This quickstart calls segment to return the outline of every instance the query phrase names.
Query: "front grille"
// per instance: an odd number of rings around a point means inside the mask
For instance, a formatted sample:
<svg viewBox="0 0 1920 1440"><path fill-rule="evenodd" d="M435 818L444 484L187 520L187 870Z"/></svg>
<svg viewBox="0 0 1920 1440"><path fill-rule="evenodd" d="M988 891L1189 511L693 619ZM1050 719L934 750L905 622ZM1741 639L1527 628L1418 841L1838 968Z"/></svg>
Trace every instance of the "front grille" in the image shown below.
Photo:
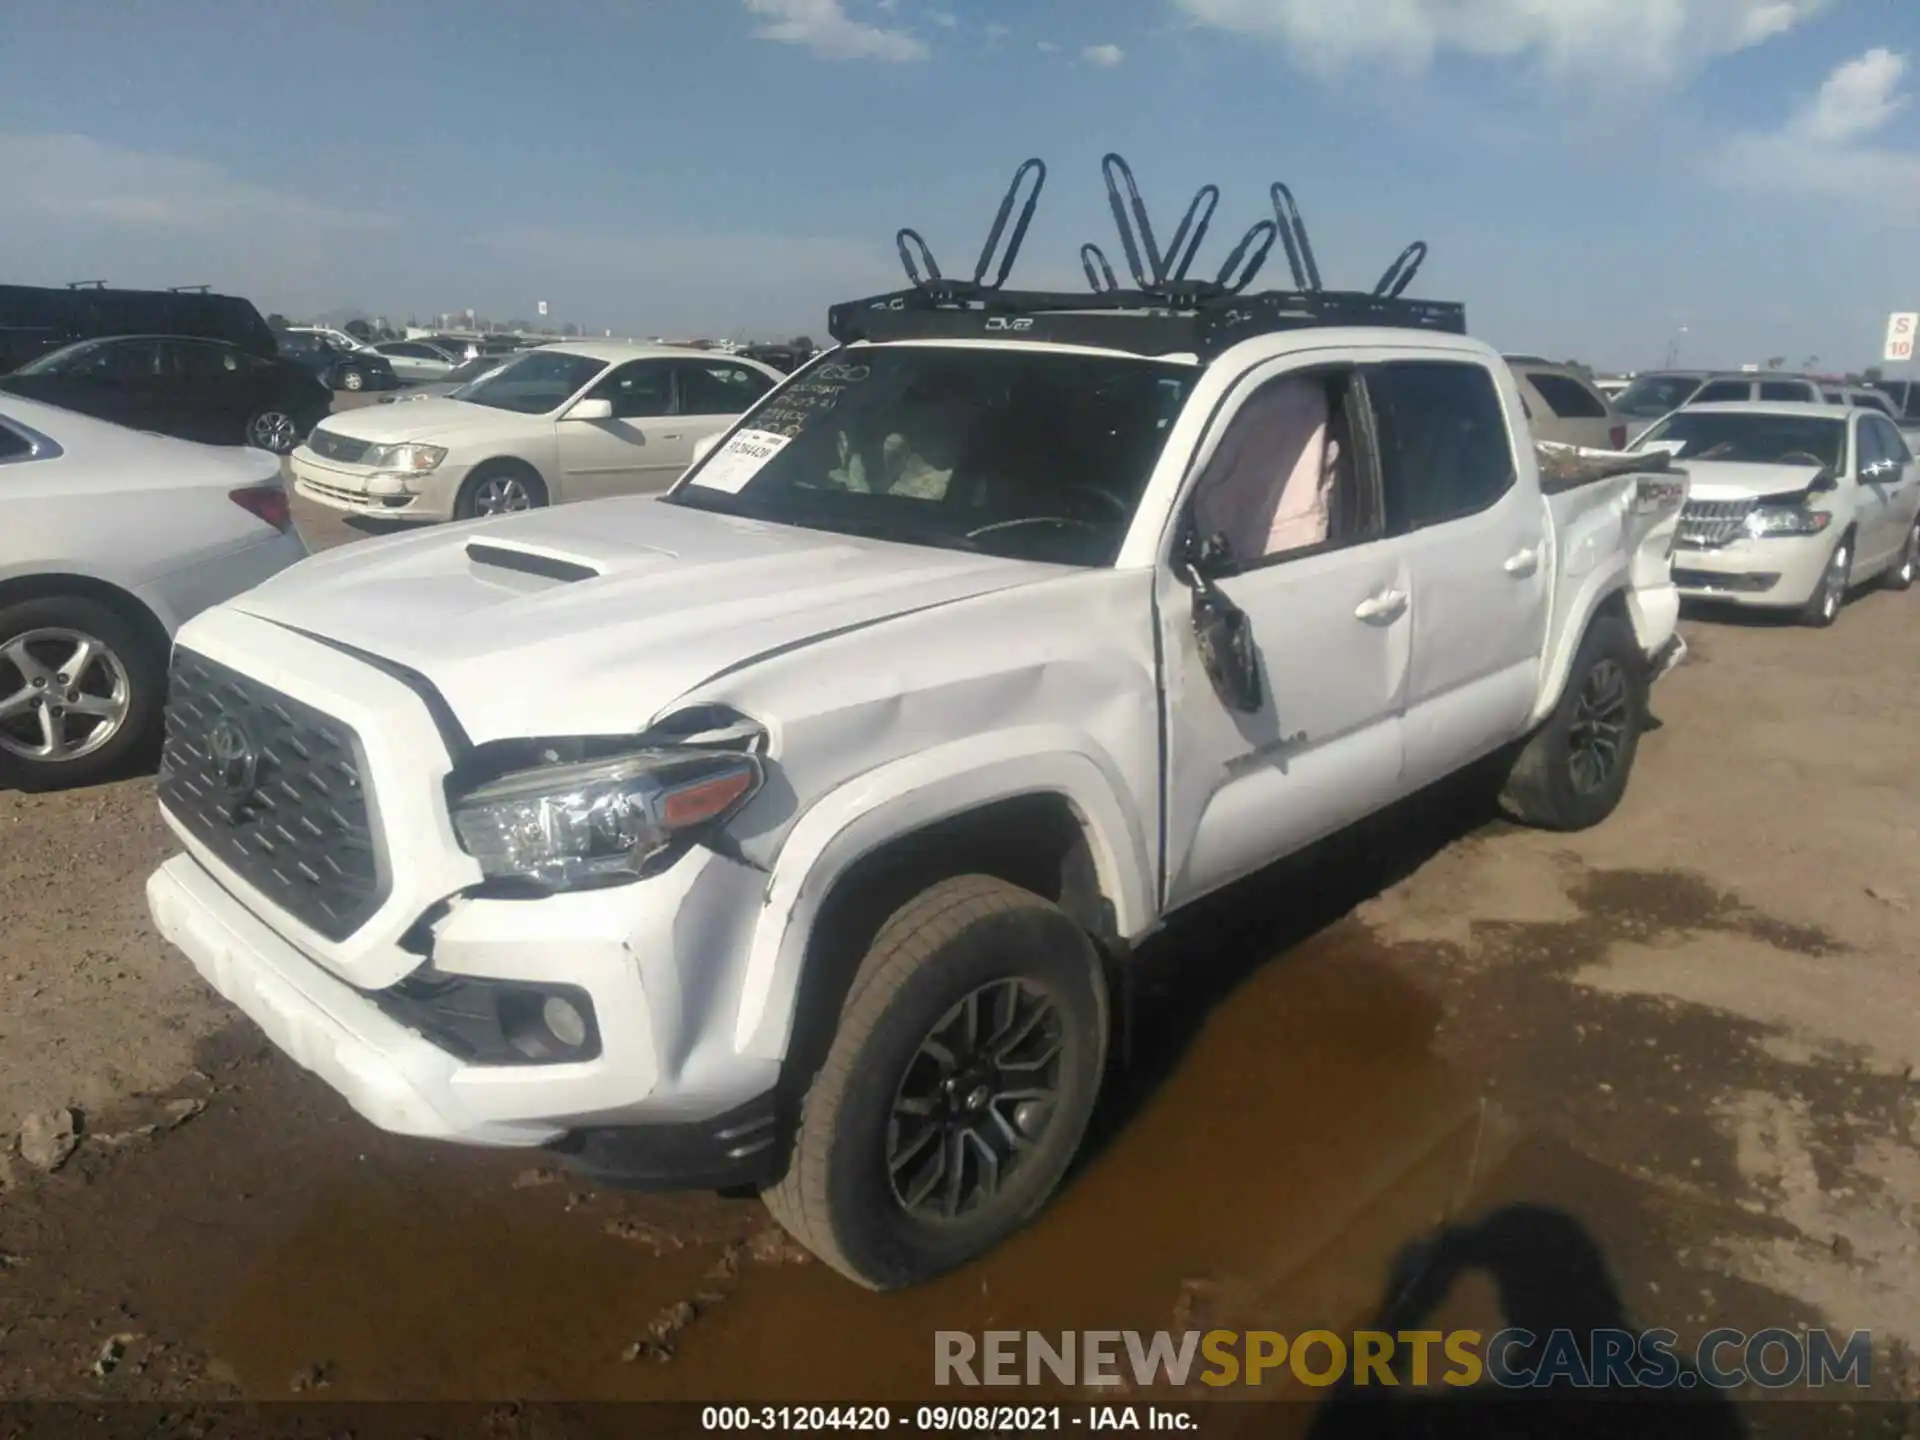
<svg viewBox="0 0 1920 1440"><path fill-rule="evenodd" d="M329 459L348 464L359 463L370 448L370 442L354 439L317 426L309 435L308 445L315 453Z"/></svg>
<svg viewBox="0 0 1920 1440"><path fill-rule="evenodd" d="M1678 544L1692 548L1715 548L1729 543L1744 536L1744 523L1754 504L1753 500L1721 501L1688 500L1683 508L1678 531Z"/></svg>
<svg viewBox="0 0 1920 1440"><path fill-rule="evenodd" d="M367 922L387 898L390 881L386 858L374 825L363 750L352 728L249 677L183 648L175 648L158 790L162 804L197 840L268 900L331 941L343 940Z"/></svg>

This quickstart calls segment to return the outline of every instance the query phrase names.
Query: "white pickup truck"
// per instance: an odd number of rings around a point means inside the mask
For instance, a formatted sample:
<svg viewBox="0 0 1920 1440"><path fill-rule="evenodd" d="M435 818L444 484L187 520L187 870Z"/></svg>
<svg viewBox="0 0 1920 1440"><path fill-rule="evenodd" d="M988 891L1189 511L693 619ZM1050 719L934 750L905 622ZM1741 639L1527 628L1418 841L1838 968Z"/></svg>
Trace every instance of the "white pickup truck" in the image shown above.
<svg viewBox="0 0 1920 1440"><path fill-rule="evenodd" d="M1533 824L1572 829L1603 820L1628 784L1651 681L1680 654L1669 559L1685 478L1620 472L1543 484L1510 370L1451 306L1345 294L1226 295L1151 312L1006 293L951 302L924 288L834 311L840 345L774 389L662 498L616 498L332 550L187 625L178 637L160 800L184 850L150 878L150 905L162 932L281 1047L387 1131L493 1146L548 1147L604 1180L638 1186L761 1190L777 1218L833 1267L876 1289L913 1283L982 1253L1031 1217L1063 1178L1107 1069L1110 985L1171 912L1487 756L1509 755L1508 806Z"/></svg>

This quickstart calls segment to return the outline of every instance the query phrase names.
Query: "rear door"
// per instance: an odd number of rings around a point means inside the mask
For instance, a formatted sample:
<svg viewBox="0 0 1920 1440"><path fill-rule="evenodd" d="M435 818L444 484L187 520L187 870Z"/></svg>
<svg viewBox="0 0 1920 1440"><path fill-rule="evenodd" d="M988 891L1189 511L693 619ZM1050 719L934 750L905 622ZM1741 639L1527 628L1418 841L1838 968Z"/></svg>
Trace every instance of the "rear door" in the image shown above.
<svg viewBox="0 0 1920 1440"><path fill-rule="evenodd" d="M1397 538L1411 581L1412 651L1403 727L1406 790L1415 790L1519 736L1534 706L1549 616L1551 558L1546 508L1535 487L1520 485L1514 446L1528 437L1510 434L1506 408L1492 370L1471 360L1401 360L1367 367L1366 384L1375 420L1387 534Z"/></svg>
<svg viewBox="0 0 1920 1440"><path fill-rule="evenodd" d="M691 444L674 409L673 362L661 358L630 361L608 372L584 397L611 401L613 417L596 421L561 419L557 422L557 438L565 492L564 499L578 500L665 490L691 461Z"/></svg>
<svg viewBox="0 0 1920 1440"><path fill-rule="evenodd" d="M1405 540L1385 536L1357 369L1350 364L1304 368L1294 356L1250 371L1223 407L1201 448L1181 520L1182 533L1212 539L1222 561L1209 567L1210 583L1247 618L1261 677L1258 709L1244 714L1221 700L1195 636L1195 593L1176 568L1163 567L1156 580L1166 728L1165 897L1169 907L1185 903L1335 831L1391 801L1401 788L1400 709L1411 651ZM1328 499L1323 513L1284 497L1322 473ZM1303 460L1318 442L1318 460Z"/></svg>

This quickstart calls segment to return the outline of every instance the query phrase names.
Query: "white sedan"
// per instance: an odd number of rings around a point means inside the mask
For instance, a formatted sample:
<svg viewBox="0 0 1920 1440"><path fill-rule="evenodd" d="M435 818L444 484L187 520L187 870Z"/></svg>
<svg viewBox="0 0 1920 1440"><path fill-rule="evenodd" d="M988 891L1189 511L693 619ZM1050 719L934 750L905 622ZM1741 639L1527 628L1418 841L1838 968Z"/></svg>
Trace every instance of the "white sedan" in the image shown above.
<svg viewBox="0 0 1920 1440"><path fill-rule="evenodd" d="M665 491L692 463L696 444L721 432L784 377L777 370L749 359L690 349L571 341L524 352L446 397L337 413L318 426L291 458L296 491L319 504L351 512L421 520L469 519L576 500Z"/></svg>
<svg viewBox="0 0 1920 1440"><path fill-rule="evenodd" d="M254 586L304 557L306 548L292 525L277 457L259 449L202 445L151 435L29 400L0 396L0 786L41 789L100 780L154 745L161 722L171 634L190 617Z"/></svg>
<svg viewBox="0 0 1920 1440"><path fill-rule="evenodd" d="M1821 628L1834 623L1850 590L1871 580L1904 591L1920 573L1920 465L1891 419L1878 409L1780 402L1688 405L1656 424L1634 446L1641 451L1663 449L1677 457L1690 479L1672 564L1673 578L1683 597L1798 613L1804 623Z"/></svg>

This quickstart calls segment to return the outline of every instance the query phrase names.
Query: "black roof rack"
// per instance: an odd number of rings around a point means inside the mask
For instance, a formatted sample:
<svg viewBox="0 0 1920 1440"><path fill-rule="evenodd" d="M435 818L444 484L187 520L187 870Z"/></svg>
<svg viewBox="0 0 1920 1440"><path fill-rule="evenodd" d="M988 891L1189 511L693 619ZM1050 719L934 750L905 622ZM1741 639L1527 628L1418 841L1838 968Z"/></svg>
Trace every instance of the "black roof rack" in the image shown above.
<svg viewBox="0 0 1920 1440"><path fill-rule="evenodd" d="M1037 157L1021 163L1002 201L970 281L945 278L924 239L913 229L899 230L895 241L911 288L832 306L829 331L842 344L860 340L1016 338L1088 345L1152 355L1189 353L1207 358L1250 336L1285 330L1332 326L1379 326L1465 334L1465 312L1459 303L1403 299L1428 250L1419 240L1401 253L1369 292L1327 290L1294 196L1283 183L1269 190L1274 215L1249 227L1211 279L1189 278L1221 197L1217 185L1204 185L1196 192L1165 250L1161 250L1132 171L1120 155L1108 154L1101 162L1110 205L1133 286L1123 287L1106 255L1092 242L1079 248L1087 292L1006 290L1005 283L1027 234L1048 172ZM1285 248L1294 288L1245 293L1277 241ZM1033 179L1010 237L1006 227L1029 177Z"/></svg>

